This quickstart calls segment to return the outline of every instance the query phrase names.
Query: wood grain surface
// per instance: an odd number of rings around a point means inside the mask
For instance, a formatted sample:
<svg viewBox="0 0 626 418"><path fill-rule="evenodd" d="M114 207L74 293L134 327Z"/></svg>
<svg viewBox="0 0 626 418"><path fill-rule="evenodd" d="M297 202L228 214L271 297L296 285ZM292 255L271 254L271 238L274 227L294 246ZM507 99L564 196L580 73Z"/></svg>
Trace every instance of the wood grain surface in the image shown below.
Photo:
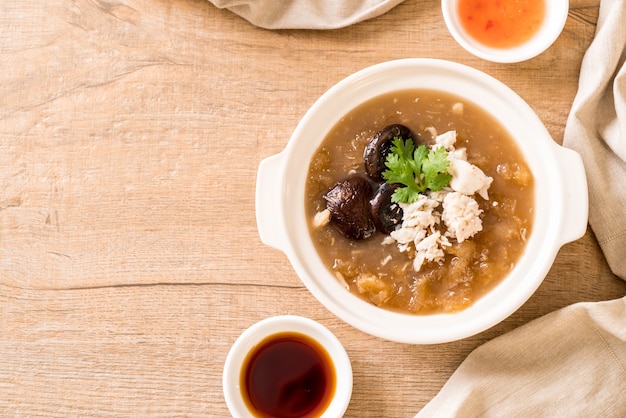
<svg viewBox="0 0 626 418"><path fill-rule="evenodd" d="M493 64L470 56L456 44L444 27L438 0L407 0L383 16L343 29L328 31L267 31L203 0L5 0L0 3L0 365L0 416L7 417L227 417L221 384L222 366L230 346L241 332L256 321L273 315L294 314L310 317L329 327L344 344L354 367L354 392L346 417L411 417L436 394L467 354L482 343L570 303L618 298L626 294L626 285L611 274L591 230L581 239L563 247L542 287L518 312L496 327L463 341L432 346L415 346L384 341L355 330L329 313L304 288L283 254L261 244L256 227L254 201L256 171L261 160L282 150L306 109L335 82L366 66L397 58L430 57L454 60L478 68L508 84L534 108L556 141L561 142L568 112L576 91L581 59L594 34L599 0L572 0L565 31L548 52L521 64Z"/></svg>

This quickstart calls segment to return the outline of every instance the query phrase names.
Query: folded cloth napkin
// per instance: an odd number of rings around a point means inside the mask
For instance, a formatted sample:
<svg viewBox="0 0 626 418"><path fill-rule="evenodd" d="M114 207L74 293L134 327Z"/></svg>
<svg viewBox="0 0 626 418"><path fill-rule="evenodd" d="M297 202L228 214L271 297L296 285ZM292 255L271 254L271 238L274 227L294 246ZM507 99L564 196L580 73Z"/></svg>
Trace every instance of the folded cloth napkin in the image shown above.
<svg viewBox="0 0 626 418"><path fill-rule="evenodd" d="M381 15L404 0L209 0L219 8L225 8L247 20L257 26L269 29L331 29L343 27Z"/></svg>
<svg viewBox="0 0 626 418"><path fill-rule="evenodd" d="M488 342L473 351L458 368L434 399L417 414L418 418L429 417L445 418L450 417L581 417L623 418L626 413L626 298L612 301L576 304L554 312Z"/></svg>
<svg viewBox="0 0 626 418"><path fill-rule="evenodd" d="M626 417L626 297L614 301L575 304L547 315L483 345L470 354L454 373L437 396L418 413L417 417L511 417L515 416L596 417ZM590 192L590 224L613 272L626 281L626 22L626 0L602 0L596 35L582 62L578 91L566 125L564 145L579 151L585 163Z"/></svg>
<svg viewBox="0 0 626 418"><path fill-rule="evenodd" d="M590 206L589 223L595 234L611 268L615 274L626 280L626 64L626 0L602 0L597 32L594 40L583 59L578 93L575 99L566 127L564 145L578 151L581 155L587 168L590 196Z"/></svg>

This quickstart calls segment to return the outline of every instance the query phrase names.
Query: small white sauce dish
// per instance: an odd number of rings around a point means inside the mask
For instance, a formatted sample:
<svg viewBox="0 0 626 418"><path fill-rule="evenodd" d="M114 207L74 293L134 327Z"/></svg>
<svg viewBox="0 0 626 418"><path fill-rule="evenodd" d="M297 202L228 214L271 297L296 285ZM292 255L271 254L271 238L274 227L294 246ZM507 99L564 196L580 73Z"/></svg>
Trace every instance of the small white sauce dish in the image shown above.
<svg viewBox="0 0 626 418"><path fill-rule="evenodd" d="M513 63L525 61L540 55L552 45L560 35L565 25L569 10L569 0L545 0L545 17L543 22L536 33L527 41L518 46L507 48L495 48L484 45L472 37L464 28L459 17L458 6L460 0L442 0L442 10L444 21L451 35L465 50L482 59L493 62L502 63Z"/></svg>
<svg viewBox="0 0 626 418"><path fill-rule="evenodd" d="M351 362L343 346L336 336L327 328L318 322L308 318L292 315L282 315L264 319L252 325L239 336L231 348L225 361L223 372L223 392L229 411L234 418L251 418L255 416L248 408L244 399L240 385L241 377L246 360L250 352L267 338L277 334L286 333L296 333L301 334L315 341L325 349L333 364L335 372L335 390L330 401L320 418L337 418L343 416L349 404L352 395L353 381Z"/></svg>
<svg viewBox="0 0 626 418"><path fill-rule="evenodd" d="M588 217L588 194L585 170L579 154L556 144L539 118L523 99L500 81L476 69L450 61L415 58L386 62L363 69L345 78L322 95L305 114L294 131L284 151L262 161L258 169L256 195L257 224L262 242L285 253L299 278L318 301L333 313L356 328L384 339L413 344L433 344L459 340L479 333L501 322L526 302L541 284L548 273L561 246L582 237L586 232ZM348 291L323 263L311 239L304 207L306 181L311 158L327 134L341 117L364 102L382 94L407 89L431 89L453 94L464 100L478 104L502 124L519 147L535 178L534 215L532 231L528 237L525 251L511 272L494 288L465 310L449 314L413 315L394 312L376 307Z"/></svg>

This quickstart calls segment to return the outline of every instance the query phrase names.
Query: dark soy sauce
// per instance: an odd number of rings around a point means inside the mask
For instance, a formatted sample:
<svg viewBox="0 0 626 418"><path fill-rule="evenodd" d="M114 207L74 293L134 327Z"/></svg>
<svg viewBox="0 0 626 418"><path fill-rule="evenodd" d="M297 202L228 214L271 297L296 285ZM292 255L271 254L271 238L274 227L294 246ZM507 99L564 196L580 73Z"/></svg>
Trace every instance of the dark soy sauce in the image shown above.
<svg viewBox="0 0 626 418"><path fill-rule="evenodd" d="M316 341L305 335L291 332L276 333L266 338L253 348L244 361L240 381L240 385L243 397L248 408L256 417L289 418L311 418L320 416L328 406L335 391L336 379L334 365L325 349Z"/></svg>

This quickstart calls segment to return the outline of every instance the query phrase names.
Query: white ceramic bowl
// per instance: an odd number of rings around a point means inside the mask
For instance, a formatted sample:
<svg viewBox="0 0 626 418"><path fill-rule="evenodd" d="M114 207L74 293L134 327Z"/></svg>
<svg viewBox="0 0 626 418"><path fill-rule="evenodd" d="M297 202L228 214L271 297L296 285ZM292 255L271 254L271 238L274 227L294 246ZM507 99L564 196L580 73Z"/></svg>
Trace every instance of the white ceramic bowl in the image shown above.
<svg viewBox="0 0 626 418"><path fill-rule="evenodd" d="M256 209L258 229L263 242L284 252L304 285L326 308L351 325L365 332L386 339L401 342L426 344L453 341L476 334L500 322L518 309L537 289L547 274L561 246L585 234L588 216L588 195L584 168L579 154L556 144L537 115L516 93L492 77L475 69L453 62L429 59L405 59L378 64L351 75L327 91L306 113L296 128L284 151L261 162L258 171L256 195ZM417 316L393 312L375 307L347 291L320 260L308 232L304 206L307 171L312 156L327 133L343 115L365 101L385 93L410 88L428 88L455 94L482 106L506 128L517 143L535 177L535 197L534 224L524 253L514 269L501 283L470 307L458 313Z"/></svg>
<svg viewBox="0 0 626 418"><path fill-rule="evenodd" d="M284 332L295 332L303 334L315 340L326 350L334 365L336 376L336 383L335 392L328 406L320 418L335 418L342 417L349 404L352 395L353 379L351 364L348 356L343 346L333 333L320 323L304 317L288 315L267 318L251 326L240 335L231 348L225 362L223 372L223 391L226 403L232 416L236 418L252 418L253 414L248 409L241 394L240 381L243 363L250 351L258 344L271 335Z"/></svg>
<svg viewBox="0 0 626 418"><path fill-rule="evenodd" d="M451 35L467 51L478 57L492 62L507 63L521 62L532 58L542 53L554 43L562 31L566 22L569 10L569 0L545 0L546 14L543 23L535 35L528 41L518 46L509 48L495 48L486 46L475 40L462 26L458 13L458 6L459 0L442 0L442 11L444 20Z"/></svg>

